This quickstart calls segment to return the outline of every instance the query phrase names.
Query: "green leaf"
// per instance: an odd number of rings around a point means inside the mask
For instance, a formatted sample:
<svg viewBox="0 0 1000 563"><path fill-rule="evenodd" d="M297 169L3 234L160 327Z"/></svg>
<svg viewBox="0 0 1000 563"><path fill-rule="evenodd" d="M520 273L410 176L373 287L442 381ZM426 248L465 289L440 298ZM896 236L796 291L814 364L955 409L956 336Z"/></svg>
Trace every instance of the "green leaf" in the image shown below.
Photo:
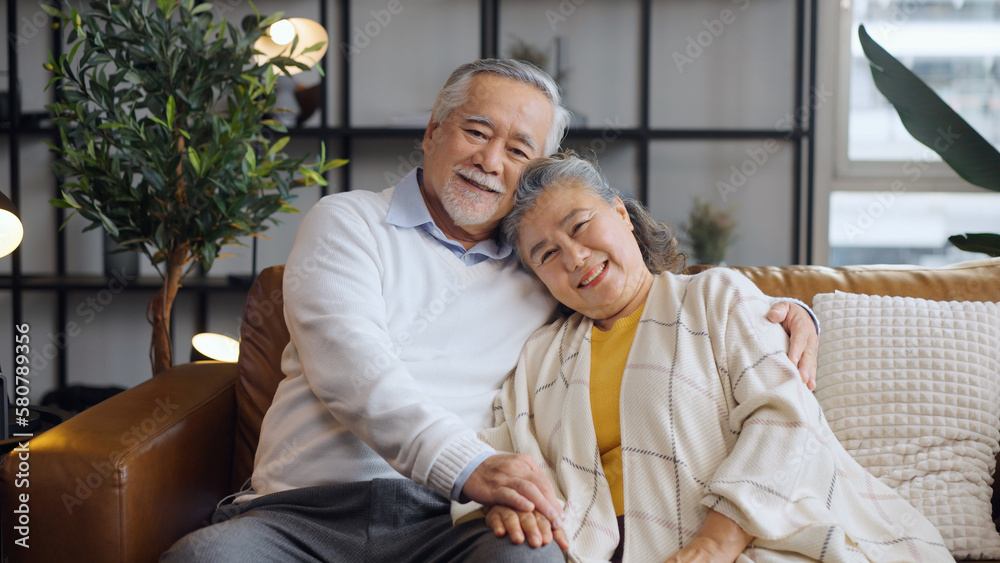
<svg viewBox="0 0 1000 563"><path fill-rule="evenodd" d="M174 96L170 95L167 101L166 108L166 116L167 118L166 122L168 129L173 129L173 125L176 112L176 104Z"/></svg>
<svg viewBox="0 0 1000 563"><path fill-rule="evenodd" d="M169 19L173 12L176 6L176 0L157 0L160 10L164 14L165 18Z"/></svg>
<svg viewBox="0 0 1000 563"><path fill-rule="evenodd" d="M322 186L326 186L327 182L324 177L312 170L308 168L299 168L299 172L303 175L307 185L312 185L314 184Z"/></svg>
<svg viewBox="0 0 1000 563"><path fill-rule="evenodd" d="M209 11L214 8L212 3L205 2L198 5L191 11L191 15L197 15L197 14Z"/></svg>
<svg viewBox="0 0 1000 563"><path fill-rule="evenodd" d="M148 116L148 118L158 124L159 124L168 129L170 129L170 126L165 122L161 119L154 116Z"/></svg>
<svg viewBox="0 0 1000 563"><path fill-rule="evenodd" d="M995 191L1000 191L1000 153L920 79L872 39L861 25L858 32L861 44L866 56L871 63L871 71L876 86L895 108L905 128L914 138L934 151L961 177L972 184Z"/></svg>
<svg viewBox="0 0 1000 563"><path fill-rule="evenodd" d="M996 257L1000 256L1000 234L986 233L970 233L972 234L956 235L952 236L948 239L953 245L962 250L970 252L984 253L992 257Z"/></svg>
<svg viewBox="0 0 1000 563"><path fill-rule="evenodd" d="M248 146L244 158L244 162L247 168L247 172L252 171L256 168L256 159L254 151L252 147Z"/></svg>
<svg viewBox="0 0 1000 563"><path fill-rule="evenodd" d="M290 140L291 137L285 136L273 143L267 152L267 156L272 157L286 146Z"/></svg>
<svg viewBox="0 0 1000 563"><path fill-rule="evenodd" d="M276 120L271 119L267 119L260 122L262 124L277 132L284 133L288 132L286 127L280 122Z"/></svg>
<svg viewBox="0 0 1000 563"><path fill-rule="evenodd" d="M142 85L143 81L142 77L132 70L128 70L124 75L124 79L129 82L136 85Z"/></svg>
<svg viewBox="0 0 1000 563"><path fill-rule="evenodd" d="M109 235L113 237L117 237L119 235L119 231L116 225L110 221L110 219L98 208L95 208L98 215L102 224Z"/></svg>
<svg viewBox="0 0 1000 563"><path fill-rule="evenodd" d="M63 199L49 199L49 203L55 207L59 208L68 209L75 209L75 207Z"/></svg>
<svg viewBox="0 0 1000 563"><path fill-rule="evenodd" d="M299 54L306 54L311 52L318 51L326 46L326 42L321 41L303 49Z"/></svg>
<svg viewBox="0 0 1000 563"><path fill-rule="evenodd" d="M38 5L41 9L51 16L59 19L64 21L68 19L66 15L56 8L43 2Z"/></svg>
<svg viewBox="0 0 1000 563"><path fill-rule="evenodd" d="M80 212L77 210L68 215L65 219L60 225L59 229L60 231L64 229L73 217L77 215Z"/></svg>
<svg viewBox="0 0 1000 563"><path fill-rule="evenodd" d="M63 199L68 203L70 207L72 207L76 209L80 209L80 204L76 202L76 199L66 191L64 189L62 193L63 195Z"/></svg>
<svg viewBox="0 0 1000 563"><path fill-rule="evenodd" d="M275 12L260 22L258 26L260 29L264 29L276 22L284 18L284 12Z"/></svg>
<svg viewBox="0 0 1000 563"><path fill-rule="evenodd" d="M201 163L199 156L197 152L194 147L189 146L187 150L189 159L192 165L196 171L200 175L202 174Z"/></svg>
<svg viewBox="0 0 1000 563"><path fill-rule="evenodd" d="M166 186L162 176L156 171L144 165L140 167L140 171L146 181L150 183L157 191L162 192L166 190Z"/></svg>
<svg viewBox="0 0 1000 563"><path fill-rule="evenodd" d="M330 161L329 161L322 165L319 170L320 173L336 168L341 167L349 163L349 159L335 159Z"/></svg>

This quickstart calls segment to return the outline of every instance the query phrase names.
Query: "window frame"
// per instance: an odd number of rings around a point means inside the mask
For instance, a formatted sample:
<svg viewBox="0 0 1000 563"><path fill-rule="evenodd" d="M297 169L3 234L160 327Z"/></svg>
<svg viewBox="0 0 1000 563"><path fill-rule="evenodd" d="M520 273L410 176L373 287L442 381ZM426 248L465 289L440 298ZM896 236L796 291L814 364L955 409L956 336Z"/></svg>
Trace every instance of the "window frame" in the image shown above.
<svg viewBox="0 0 1000 563"><path fill-rule="evenodd" d="M816 107L816 138L815 154L812 252L814 264L829 264L830 195L835 191L900 192L953 192L992 193L960 179L944 162L908 161L853 161L848 158L848 128L850 105L851 44L858 31L852 28L852 0L841 0L837 2L817 2L817 88L826 88L834 92L832 103ZM916 166L921 173L914 181L911 167L904 171L904 166ZM898 181L904 182L901 190Z"/></svg>

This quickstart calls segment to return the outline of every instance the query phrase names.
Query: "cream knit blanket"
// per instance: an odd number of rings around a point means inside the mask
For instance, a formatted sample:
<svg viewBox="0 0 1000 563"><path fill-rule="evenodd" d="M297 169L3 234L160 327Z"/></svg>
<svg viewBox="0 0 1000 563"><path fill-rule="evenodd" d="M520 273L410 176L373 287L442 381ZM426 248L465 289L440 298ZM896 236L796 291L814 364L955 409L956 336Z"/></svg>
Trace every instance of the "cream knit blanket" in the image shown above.
<svg viewBox="0 0 1000 563"><path fill-rule="evenodd" d="M771 302L750 281L736 272L719 268L694 276L658 275L645 307L624 373L621 395L625 514L625 561L662 561L693 539L710 507L728 516L756 538L738 561L953 561L938 533L918 511L858 465L835 439L819 406L785 354L787 338L780 327L764 319ZM506 382L493 407L498 426L480 435L498 450L531 454L545 467L565 506L572 561L607 560L619 542L616 518L595 439L589 393L591 320L575 315L536 332L525 346L514 377Z"/></svg>

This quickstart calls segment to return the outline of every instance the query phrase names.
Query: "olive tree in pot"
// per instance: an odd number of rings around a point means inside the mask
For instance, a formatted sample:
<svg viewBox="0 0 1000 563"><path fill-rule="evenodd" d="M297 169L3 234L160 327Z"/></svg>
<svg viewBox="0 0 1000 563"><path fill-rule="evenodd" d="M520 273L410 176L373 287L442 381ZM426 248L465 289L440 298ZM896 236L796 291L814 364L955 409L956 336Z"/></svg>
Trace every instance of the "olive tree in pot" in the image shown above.
<svg viewBox="0 0 1000 563"><path fill-rule="evenodd" d="M280 15L247 18L239 29L224 21L213 22L212 5L191 0L158 0L153 7L149 1L91 1L87 12L62 12L43 3L42 7L68 29L68 53L45 64L62 92L57 102L48 105L61 136L53 169L64 180L62 198L51 200L54 206L72 209L90 223L84 230L103 228L122 248L147 255L164 280L147 309L153 331L150 353L154 376L171 367L170 312L183 277L198 263L208 271L224 245L238 243L238 237L260 233L279 211L291 211L292 188L325 183L322 173L347 161L325 159L325 147L315 163L282 152L289 138L268 133L287 131L268 115L275 110L276 68L306 67L283 55L268 62L255 59L254 43Z"/></svg>

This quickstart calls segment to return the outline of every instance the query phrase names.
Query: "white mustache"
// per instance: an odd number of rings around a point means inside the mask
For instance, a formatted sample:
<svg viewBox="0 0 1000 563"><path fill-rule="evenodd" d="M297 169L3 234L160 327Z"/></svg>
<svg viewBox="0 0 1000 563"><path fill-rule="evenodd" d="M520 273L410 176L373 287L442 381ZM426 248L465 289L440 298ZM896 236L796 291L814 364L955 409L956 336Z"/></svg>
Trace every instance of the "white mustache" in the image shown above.
<svg viewBox="0 0 1000 563"><path fill-rule="evenodd" d="M490 176L484 173L476 167L468 166L459 164L453 167L453 172L469 179L489 189L502 195L506 191L503 185L496 177Z"/></svg>

